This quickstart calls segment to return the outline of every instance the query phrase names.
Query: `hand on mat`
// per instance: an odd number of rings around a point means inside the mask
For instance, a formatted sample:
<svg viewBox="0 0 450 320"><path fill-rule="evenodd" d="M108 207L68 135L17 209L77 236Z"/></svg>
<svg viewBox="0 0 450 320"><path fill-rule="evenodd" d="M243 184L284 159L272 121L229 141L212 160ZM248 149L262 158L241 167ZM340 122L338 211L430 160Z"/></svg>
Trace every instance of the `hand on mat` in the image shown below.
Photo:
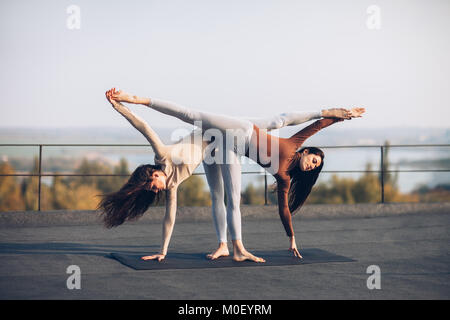
<svg viewBox="0 0 450 320"><path fill-rule="evenodd" d="M135 103L135 97L121 90L116 90L116 88L113 88L109 91L111 91L112 99L113 99L119 102Z"/></svg>
<svg viewBox="0 0 450 320"><path fill-rule="evenodd" d="M142 260L158 260L158 262L163 261L161 260L165 259L165 255L163 254L154 254L156 255L146 256L141 257Z"/></svg>
<svg viewBox="0 0 450 320"><path fill-rule="evenodd" d="M351 118L355 118L362 117L362 114L365 113L365 108L352 108L350 111Z"/></svg>
<svg viewBox="0 0 450 320"><path fill-rule="evenodd" d="M296 245L295 239L296 238L292 237L290 239L290 248L288 250L292 252L293 252L294 256L299 258L301 259L303 258L299 252Z"/></svg>

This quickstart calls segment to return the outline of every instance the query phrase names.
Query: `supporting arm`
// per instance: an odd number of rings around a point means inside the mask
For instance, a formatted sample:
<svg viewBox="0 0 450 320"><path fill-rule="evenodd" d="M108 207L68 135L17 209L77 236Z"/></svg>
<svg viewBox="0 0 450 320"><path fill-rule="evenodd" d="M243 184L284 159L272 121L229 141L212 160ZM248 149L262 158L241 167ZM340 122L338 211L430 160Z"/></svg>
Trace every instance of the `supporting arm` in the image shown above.
<svg viewBox="0 0 450 320"><path fill-rule="evenodd" d="M166 210L163 223L162 242L161 251L160 249L160 254L167 255L168 248L175 223L177 206L177 187L169 189L166 193Z"/></svg>
<svg viewBox="0 0 450 320"><path fill-rule="evenodd" d="M175 222L176 213L177 205L177 199L176 195L177 191L177 186L167 190L166 197L166 211L163 222L162 235L162 243L160 253L148 256L143 257L140 259L147 260L156 260L160 261L164 259L167 254L168 248L173 230Z"/></svg>

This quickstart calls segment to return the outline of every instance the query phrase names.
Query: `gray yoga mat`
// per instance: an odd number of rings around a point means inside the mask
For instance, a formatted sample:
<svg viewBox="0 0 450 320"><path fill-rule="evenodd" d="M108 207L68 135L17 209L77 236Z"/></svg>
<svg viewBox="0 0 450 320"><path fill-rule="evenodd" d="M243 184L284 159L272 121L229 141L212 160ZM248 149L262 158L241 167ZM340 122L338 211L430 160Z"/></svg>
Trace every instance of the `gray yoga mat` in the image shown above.
<svg viewBox="0 0 450 320"><path fill-rule="evenodd" d="M353 262L355 260L326 251L321 249L313 248L299 250L304 258L302 259L295 258L288 250L254 252L254 255L264 258L267 262L263 263L257 263L249 261L238 262L232 261L232 253L227 257L221 257L215 260L210 260L206 258L206 253L169 253L164 260L160 262L152 260L142 260L141 257L149 254L131 254L111 253L110 256L125 265L136 270L151 270L174 269L188 269L211 268L249 267L279 266L290 265L297 265L318 263L341 262Z"/></svg>

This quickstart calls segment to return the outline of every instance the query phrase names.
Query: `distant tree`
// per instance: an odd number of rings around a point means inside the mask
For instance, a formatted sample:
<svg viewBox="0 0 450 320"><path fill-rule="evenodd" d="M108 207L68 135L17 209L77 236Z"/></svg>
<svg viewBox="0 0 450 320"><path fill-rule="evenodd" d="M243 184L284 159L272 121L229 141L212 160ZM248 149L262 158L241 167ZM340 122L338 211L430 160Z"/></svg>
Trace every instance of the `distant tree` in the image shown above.
<svg viewBox="0 0 450 320"><path fill-rule="evenodd" d="M70 204L72 201L70 189L69 187L62 177L58 176L55 176L51 185L50 190L52 202L51 209L53 210L68 209Z"/></svg>
<svg viewBox="0 0 450 320"><path fill-rule="evenodd" d="M38 202L39 188L38 184L39 182L39 178L35 176L31 176L23 179L21 186L22 195L24 199L25 207L26 210L38 210ZM34 157L33 162L33 167L29 173L32 174L39 174L39 161L38 157Z"/></svg>
<svg viewBox="0 0 450 320"><path fill-rule="evenodd" d="M110 192L109 179L111 177L93 176L88 176L91 174L103 174L107 175L112 174L111 167L102 162L95 160L90 161L84 158L78 168L75 169L75 173L82 175L88 175L86 176L75 177L70 181L78 185L85 185L98 186L100 190L105 190L106 192Z"/></svg>
<svg viewBox="0 0 450 320"><path fill-rule="evenodd" d="M421 185L416 188L412 193L412 194L420 198L420 202L450 202L450 184L441 184L434 187L430 187L426 185Z"/></svg>
<svg viewBox="0 0 450 320"><path fill-rule="evenodd" d="M243 204L254 205L261 205L265 203L264 191L264 187L260 188L255 188L252 183L249 183L244 191L241 196L241 201Z"/></svg>
<svg viewBox="0 0 450 320"><path fill-rule="evenodd" d="M100 199L100 195L116 191L126 182L128 176L121 177L107 176L79 176L75 177L70 177L63 179L59 177L55 177L51 186L52 202L53 209L67 209L78 210L95 209ZM103 174L107 175L112 174L118 174L129 175L128 164L125 159L121 159L119 163L112 168L107 164L98 160L88 160L84 158L74 172L77 174Z"/></svg>
<svg viewBox="0 0 450 320"><path fill-rule="evenodd" d="M355 183L353 189L353 195L356 203L378 203L381 199L381 188L380 184L379 179L376 174L371 172L372 171L372 167L371 163L367 163L366 167L366 171Z"/></svg>
<svg viewBox="0 0 450 320"><path fill-rule="evenodd" d="M24 200L26 210L38 210L39 198L39 176L31 176L23 179L21 186L22 196ZM41 187L40 200L41 210L50 210L52 207L52 195L49 187L41 181ZM39 174L39 161L38 157L34 157L33 162L33 167L29 174Z"/></svg>
<svg viewBox="0 0 450 320"><path fill-rule="evenodd" d="M13 211L24 210L25 206L21 192L20 186L17 181L17 178L13 176L5 176L0 178L0 211ZM15 174L14 168L7 162L0 162L0 174Z"/></svg>
<svg viewBox="0 0 450 320"><path fill-rule="evenodd" d="M354 188L354 183L353 179L349 178L341 178L337 175L333 174L329 182L322 182L317 184L313 189L309 197L307 198L306 203L311 204L318 203L331 204L354 203L354 198L352 192Z"/></svg>
<svg viewBox="0 0 450 320"><path fill-rule="evenodd" d="M205 190L205 184L202 178L196 175L192 175L178 187L177 199L178 201L178 206L211 206L211 201L209 192Z"/></svg>
<svg viewBox="0 0 450 320"><path fill-rule="evenodd" d="M110 182L110 189L113 191L119 190L122 186L128 179L128 174L129 176L130 175L130 171L129 169L127 160L123 158L121 158L119 162L113 169L113 173L119 175L127 175L123 177L119 176L115 177L111 177ZM104 191L106 190L101 190Z"/></svg>
<svg viewBox="0 0 450 320"><path fill-rule="evenodd" d="M398 173L393 174L390 172L392 164L391 164L389 156L390 150L391 149L389 141L385 141L384 147L383 150L384 150L383 155L383 166L384 168L383 173L380 173L380 177L381 179L381 174L383 174L384 182L385 185L390 185L395 188L397 188L398 177Z"/></svg>
<svg viewBox="0 0 450 320"><path fill-rule="evenodd" d="M67 180L68 184L79 186L89 185L99 190L103 194L104 194L116 191L125 183L129 176L119 177L112 177L106 175L117 174L130 175L127 160L122 158L118 164L112 168L110 165L98 160L92 160L90 161L84 158L78 168L74 169L76 174L85 175L95 174L107 176L84 176L68 178Z"/></svg>
<svg viewBox="0 0 450 320"><path fill-rule="evenodd" d="M71 192L71 196L68 205L69 209L74 210L95 210L97 207L100 200L99 196L100 192L95 186L91 185L74 185L73 191Z"/></svg>

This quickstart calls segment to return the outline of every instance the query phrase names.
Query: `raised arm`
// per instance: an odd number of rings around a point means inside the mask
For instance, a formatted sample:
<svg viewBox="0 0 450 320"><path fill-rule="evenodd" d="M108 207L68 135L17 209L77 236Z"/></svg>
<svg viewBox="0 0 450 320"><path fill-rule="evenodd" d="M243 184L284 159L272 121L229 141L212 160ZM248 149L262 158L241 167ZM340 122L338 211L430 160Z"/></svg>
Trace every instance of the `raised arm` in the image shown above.
<svg viewBox="0 0 450 320"><path fill-rule="evenodd" d="M128 108L115 100L111 99L111 94L109 90L106 94L108 100L116 111L117 111L131 123L137 130L141 132L150 143L154 151L157 156L163 156L165 146L156 133L144 120L135 114Z"/></svg>
<svg viewBox="0 0 450 320"><path fill-rule="evenodd" d="M116 101L143 105L150 108L167 115L175 117L187 123L194 124L196 120L199 121L203 121L202 117L200 113L176 103L169 101L159 99L155 98L145 98L134 95L129 94L120 90L116 91L114 87L111 91L112 93L112 98Z"/></svg>
<svg viewBox="0 0 450 320"><path fill-rule="evenodd" d="M343 121L345 119L335 118L324 118L315 122L301 130L289 138L290 141L294 143L300 147L304 142L305 140L322 129L327 127L337 122Z"/></svg>
<svg viewBox="0 0 450 320"><path fill-rule="evenodd" d="M163 222L162 235L162 243L160 253L155 255L147 256L142 257L141 259L146 260L153 260L157 259L159 261L163 260L167 254L168 249L176 218L177 202L177 187L174 187L166 191L166 210Z"/></svg>
<svg viewBox="0 0 450 320"><path fill-rule="evenodd" d="M324 118L315 122L301 130L288 139L296 144L300 147L306 139L322 129L327 127L333 124L347 119L348 120L361 117L365 112L365 108L361 108L357 107L349 110L345 109L339 109L337 108L322 110L322 115Z"/></svg>

